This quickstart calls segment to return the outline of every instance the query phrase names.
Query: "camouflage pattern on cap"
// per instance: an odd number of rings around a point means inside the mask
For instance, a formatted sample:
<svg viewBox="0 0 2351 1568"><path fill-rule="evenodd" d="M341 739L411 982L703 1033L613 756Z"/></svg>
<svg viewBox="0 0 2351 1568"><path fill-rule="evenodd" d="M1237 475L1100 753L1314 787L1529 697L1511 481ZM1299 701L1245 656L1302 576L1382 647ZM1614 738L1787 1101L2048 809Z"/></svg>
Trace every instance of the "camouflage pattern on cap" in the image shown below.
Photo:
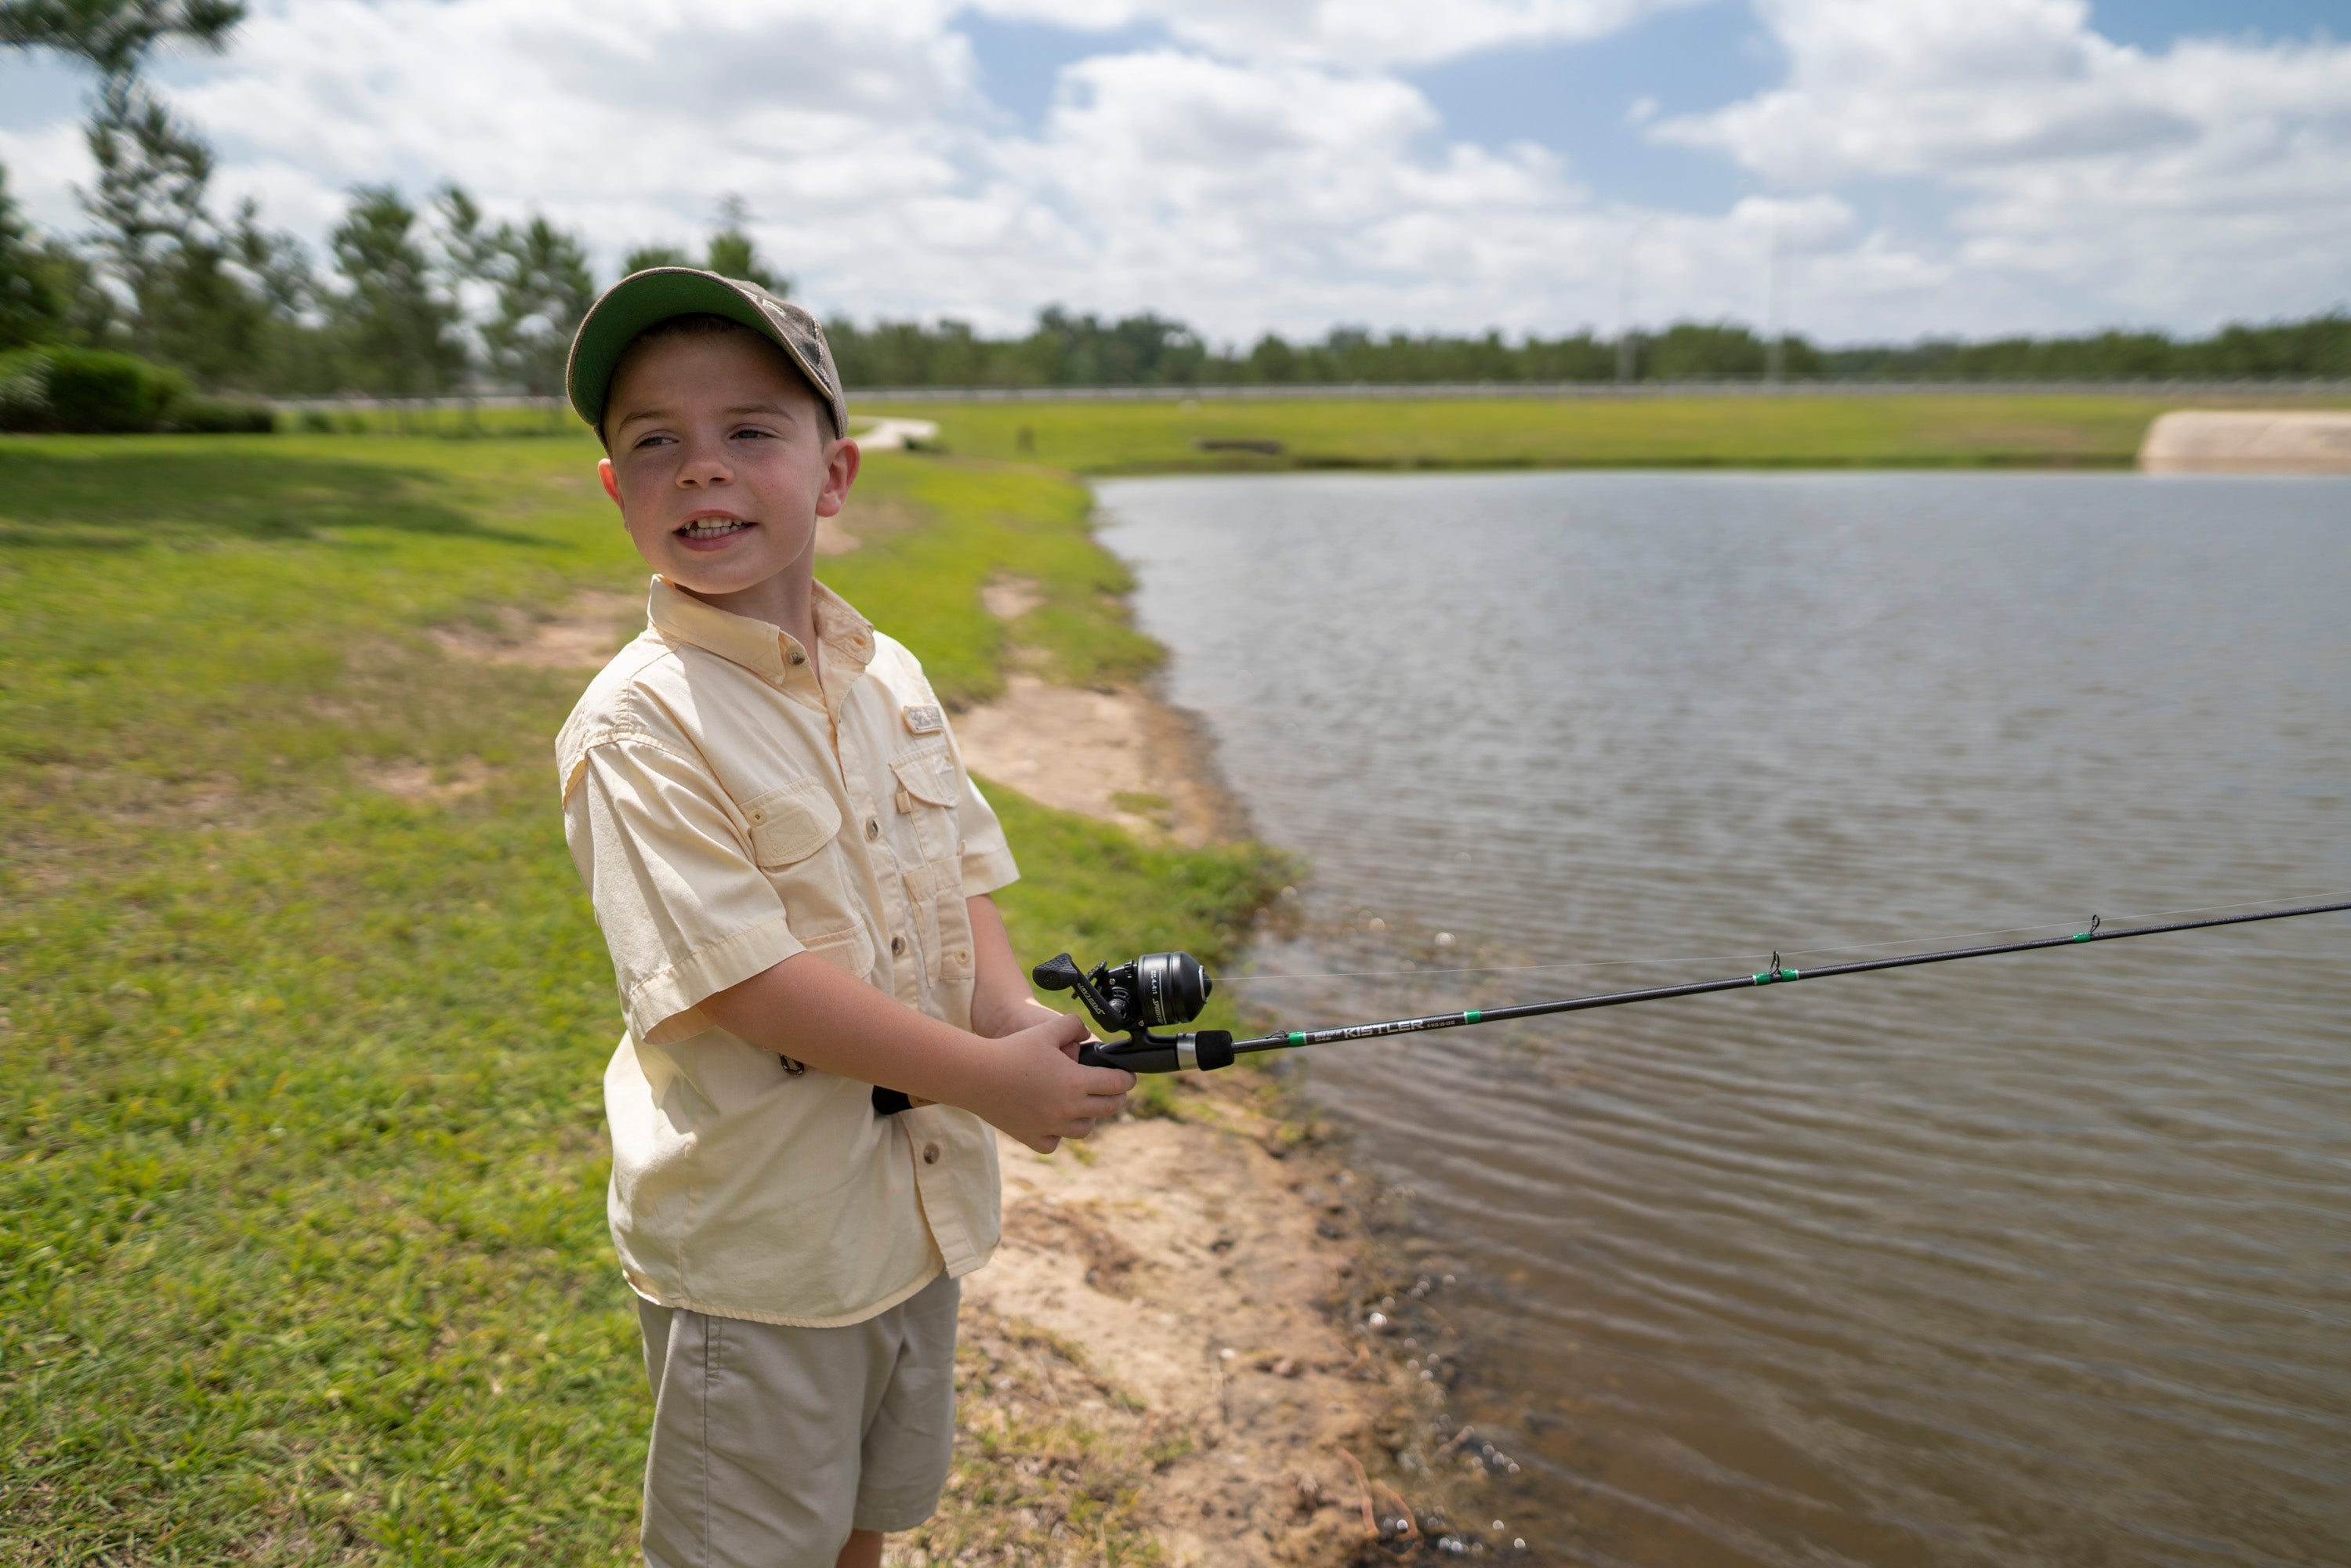
<svg viewBox="0 0 2351 1568"><path fill-rule="evenodd" d="M658 322L680 315L714 314L753 329L782 349L831 412L837 434L846 434L848 412L838 372L820 323L808 310L752 283L697 268L669 267L641 270L615 283L591 307L574 335L566 371L567 392L573 409L591 426L601 426L612 374L628 342Z"/></svg>

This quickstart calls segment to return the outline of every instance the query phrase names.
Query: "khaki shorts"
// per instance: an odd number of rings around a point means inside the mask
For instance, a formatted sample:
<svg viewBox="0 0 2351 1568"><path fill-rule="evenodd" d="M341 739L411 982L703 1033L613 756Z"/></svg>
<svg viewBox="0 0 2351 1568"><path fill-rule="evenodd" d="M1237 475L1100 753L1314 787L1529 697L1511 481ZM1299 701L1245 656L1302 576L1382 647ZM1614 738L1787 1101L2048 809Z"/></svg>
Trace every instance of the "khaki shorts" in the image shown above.
<svg viewBox="0 0 2351 1568"><path fill-rule="evenodd" d="M649 1568L831 1568L852 1528L886 1531L913 1528L933 1514L947 1473L954 1436L954 1356L959 1285L943 1274L912 1298L863 1322L835 1328L784 1327L637 1303L656 1413L647 1465L642 1541Z"/></svg>

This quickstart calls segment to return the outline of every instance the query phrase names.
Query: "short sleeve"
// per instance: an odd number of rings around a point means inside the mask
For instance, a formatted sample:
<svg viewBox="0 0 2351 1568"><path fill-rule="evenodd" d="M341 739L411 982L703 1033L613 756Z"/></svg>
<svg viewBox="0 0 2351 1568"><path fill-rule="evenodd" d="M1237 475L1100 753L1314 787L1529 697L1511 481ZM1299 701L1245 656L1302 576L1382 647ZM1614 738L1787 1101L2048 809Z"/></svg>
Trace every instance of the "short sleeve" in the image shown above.
<svg viewBox="0 0 2351 1568"><path fill-rule="evenodd" d="M722 792L700 762L645 739L622 738L588 748L565 800L566 837L610 948L626 1022L638 1038L658 1044L710 1028L698 1003L804 950L789 926L781 898L756 866Z"/></svg>
<svg viewBox="0 0 2351 1568"><path fill-rule="evenodd" d="M965 768L960 750L950 734L950 744L959 787L958 821L962 839L960 867L965 897L991 894L1020 878L1000 821Z"/></svg>

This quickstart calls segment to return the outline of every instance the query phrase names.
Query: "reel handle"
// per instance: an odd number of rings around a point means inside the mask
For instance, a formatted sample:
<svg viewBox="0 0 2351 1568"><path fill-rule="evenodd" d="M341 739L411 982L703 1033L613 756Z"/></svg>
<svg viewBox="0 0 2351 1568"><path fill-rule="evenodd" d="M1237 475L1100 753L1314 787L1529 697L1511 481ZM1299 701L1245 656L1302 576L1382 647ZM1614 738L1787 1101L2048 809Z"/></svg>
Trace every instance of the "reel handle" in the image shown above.
<svg viewBox="0 0 2351 1568"><path fill-rule="evenodd" d="M1040 988L1050 991L1072 991L1099 1025L1107 1031L1119 1031L1128 1028L1125 1019L1101 996L1071 956L1066 951L1034 967L1031 978Z"/></svg>

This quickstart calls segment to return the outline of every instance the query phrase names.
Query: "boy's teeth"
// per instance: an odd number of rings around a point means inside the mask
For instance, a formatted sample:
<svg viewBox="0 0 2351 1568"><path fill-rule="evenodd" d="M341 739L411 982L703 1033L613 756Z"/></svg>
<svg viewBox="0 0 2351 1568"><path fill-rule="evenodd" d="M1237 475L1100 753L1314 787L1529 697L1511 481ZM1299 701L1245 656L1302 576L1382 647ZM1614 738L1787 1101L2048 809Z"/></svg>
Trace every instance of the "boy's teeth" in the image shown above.
<svg viewBox="0 0 2351 1568"><path fill-rule="evenodd" d="M737 519L704 519L688 524L683 531L691 536L705 537L735 529L747 525Z"/></svg>

